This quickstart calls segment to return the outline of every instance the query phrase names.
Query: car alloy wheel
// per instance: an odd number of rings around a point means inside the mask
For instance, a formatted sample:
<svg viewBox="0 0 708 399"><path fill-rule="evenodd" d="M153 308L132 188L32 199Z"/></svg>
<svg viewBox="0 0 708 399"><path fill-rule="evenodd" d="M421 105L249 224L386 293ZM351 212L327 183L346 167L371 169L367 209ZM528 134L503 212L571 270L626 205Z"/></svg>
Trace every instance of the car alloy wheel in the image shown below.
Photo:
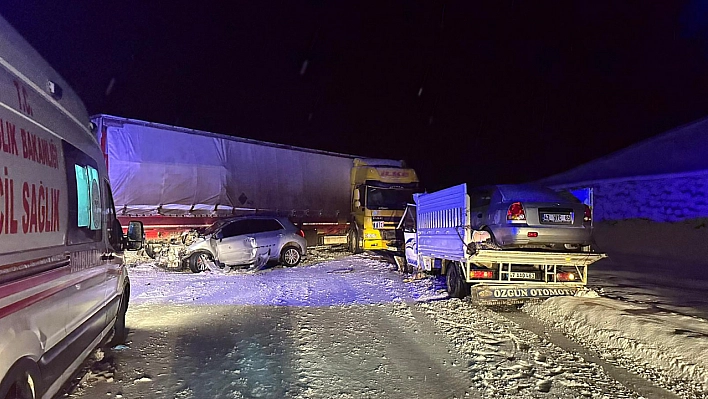
<svg viewBox="0 0 708 399"><path fill-rule="evenodd" d="M301 259L301 255L298 249L294 247L290 246L291 247L286 247L283 251L281 255L281 259L283 264L288 267L292 267L297 265Z"/></svg>
<svg viewBox="0 0 708 399"><path fill-rule="evenodd" d="M196 253L191 256L189 264L190 264L190 268L193 273L197 273L209 270L209 267L207 262L211 262L211 259L209 255L205 253Z"/></svg>

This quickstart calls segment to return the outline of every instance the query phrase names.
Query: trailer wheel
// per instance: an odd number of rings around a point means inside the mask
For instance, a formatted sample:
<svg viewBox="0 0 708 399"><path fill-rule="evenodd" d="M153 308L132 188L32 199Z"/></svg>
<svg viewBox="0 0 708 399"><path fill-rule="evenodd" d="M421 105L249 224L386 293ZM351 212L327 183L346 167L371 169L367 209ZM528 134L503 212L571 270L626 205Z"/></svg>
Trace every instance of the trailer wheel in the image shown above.
<svg viewBox="0 0 708 399"><path fill-rule="evenodd" d="M189 261L189 267L193 273L199 273L203 271L209 270L207 263L212 261L210 255L201 251L190 256Z"/></svg>
<svg viewBox="0 0 708 399"><path fill-rule="evenodd" d="M446 272L446 282L448 295L452 298L463 298L470 294L470 289L469 284L464 280L462 269L460 264L455 262L448 265Z"/></svg>

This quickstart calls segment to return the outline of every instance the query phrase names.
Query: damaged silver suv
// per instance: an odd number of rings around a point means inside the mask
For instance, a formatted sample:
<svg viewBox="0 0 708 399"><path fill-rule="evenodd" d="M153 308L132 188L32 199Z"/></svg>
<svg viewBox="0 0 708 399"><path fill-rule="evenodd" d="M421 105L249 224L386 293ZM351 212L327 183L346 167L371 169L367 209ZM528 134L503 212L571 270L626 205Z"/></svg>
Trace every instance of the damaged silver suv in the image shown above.
<svg viewBox="0 0 708 399"><path fill-rule="evenodd" d="M303 231L291 223L286 217L251 216L223 219L216 222L200 233L199 237L188 247L183 259L192 271L196 273L209 269L210 264L214 264L219 267L250 266L270 260L279 262L288 267L296 266L306 254L307 246Z"/></svg>

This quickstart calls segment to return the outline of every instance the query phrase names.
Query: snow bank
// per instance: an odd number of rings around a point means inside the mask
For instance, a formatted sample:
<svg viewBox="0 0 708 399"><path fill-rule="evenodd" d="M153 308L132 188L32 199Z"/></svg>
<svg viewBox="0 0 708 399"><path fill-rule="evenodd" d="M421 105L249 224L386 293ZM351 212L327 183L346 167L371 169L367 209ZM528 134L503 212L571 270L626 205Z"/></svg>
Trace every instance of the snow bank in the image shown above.
<svg viewBox="0 0 708 399"><path fill-rule="evenodd" d="M694 391L694 397L703 397L708 394L708 321L702 319L666 312L644 304L632 304L605 298L593 298L587 297L555 297L539 303L530 303L523 306L524 311L544 321L553 325L579 342L585 343L595 349L608 361L619 364L666 387L671 387L675 391L676 385L683 385L682 390Z"/></svg>

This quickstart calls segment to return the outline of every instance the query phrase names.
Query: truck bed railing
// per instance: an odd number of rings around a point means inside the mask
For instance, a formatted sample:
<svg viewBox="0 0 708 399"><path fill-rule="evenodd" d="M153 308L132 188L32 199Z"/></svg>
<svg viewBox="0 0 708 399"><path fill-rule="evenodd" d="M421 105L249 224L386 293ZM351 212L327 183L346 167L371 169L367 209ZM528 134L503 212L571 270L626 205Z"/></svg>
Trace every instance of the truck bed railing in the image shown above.
<svg viewBox="0 0 708 399"><path fill-rule="evenodd" d="M605 254L597 253L565 253L518 251L482 250L469 257L467 261L463 262L465 273L466 281L470 283L528 284L549 283L558 284L562 286L578 286L587 284L587 266L605 257ZM471 273L478 265L495 272L495 278L476 279L470 277ZM571 270L575 277L570 281L558 281L558 273ZM533 273L533 278L523 277L525 273ZM535 266L537 270L529 271L528 266Z"/></svg>
<svg viewBox="0 0 708 399"><path fill-rule="evenodd" d="M469 257L469 262L484 264L495 263L525 265L544 265L567 266L587 266L607 256L602 253L582 253L527 251L486 250L485 250L479 250L477 253Z"/></svg>

